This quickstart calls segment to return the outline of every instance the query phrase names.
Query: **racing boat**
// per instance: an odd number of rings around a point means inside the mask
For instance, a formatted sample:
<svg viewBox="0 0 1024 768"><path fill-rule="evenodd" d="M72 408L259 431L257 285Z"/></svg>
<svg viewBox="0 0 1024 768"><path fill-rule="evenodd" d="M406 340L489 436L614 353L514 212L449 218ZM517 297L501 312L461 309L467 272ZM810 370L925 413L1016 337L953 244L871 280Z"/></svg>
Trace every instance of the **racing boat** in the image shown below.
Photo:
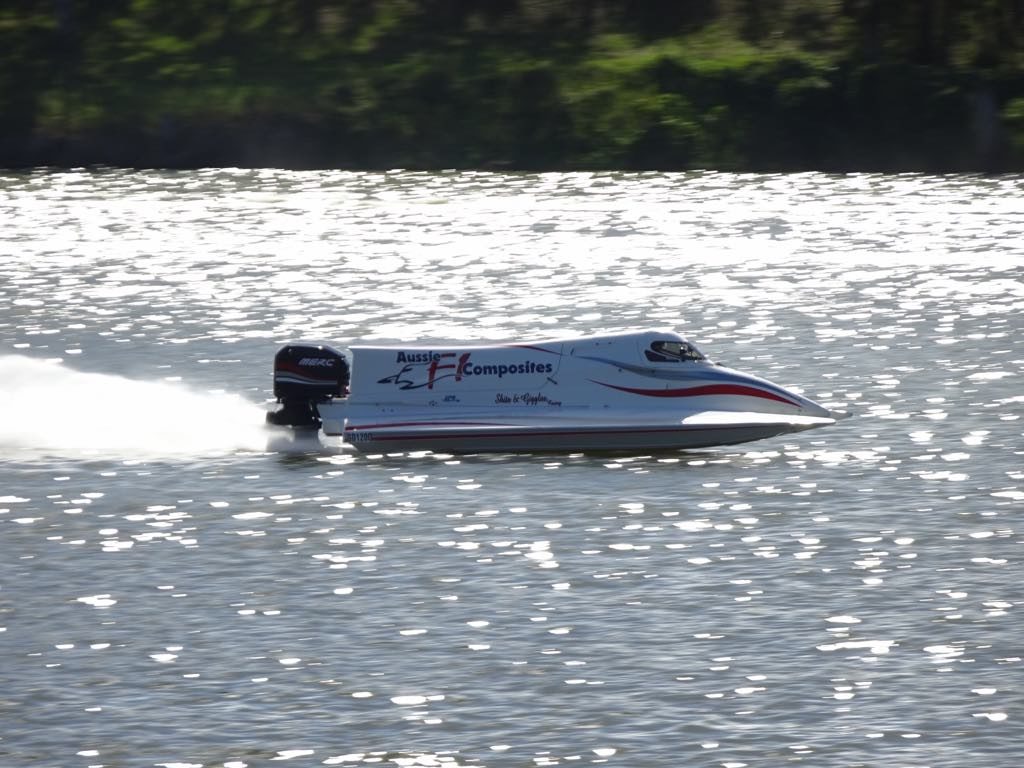
<svg viewBox="0 0 1024 768"><path fill-rule="evenodd" d="M339 436L361 452L383 453L427 450L446 453L695 449L746 442L833 424L845 415L767 380L714 363L681 335L668 331L642 331L483 346L447 345L350 346L351 358L326 345L289 344L278 351L274 363L274 394L281 407L267 415L268 423Z"/></svg>

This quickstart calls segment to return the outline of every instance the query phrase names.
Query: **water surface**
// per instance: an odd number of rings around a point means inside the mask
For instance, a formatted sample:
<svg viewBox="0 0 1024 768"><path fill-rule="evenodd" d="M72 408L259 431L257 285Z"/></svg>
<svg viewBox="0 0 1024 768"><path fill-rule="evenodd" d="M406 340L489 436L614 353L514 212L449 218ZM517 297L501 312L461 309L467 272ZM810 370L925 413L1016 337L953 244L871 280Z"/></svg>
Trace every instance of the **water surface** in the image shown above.
<svg viewBox="0 0 1024 768"><path fill-rule="evenodd" d="M547 766L958 766L1015 764L1024 758L1019 524L1024 501L1024 345L1024 182L1020 177L661 174L306 173L220 170L174 173L107 171L34 172L0 178L0 687L0 763L15 766ZM831 428L705 452L646 455L361 456L336 443L288 445L262 431L273 353L282 342L502 340L665 326L684 332L714 359L764 376L856 416Z"/></svg>

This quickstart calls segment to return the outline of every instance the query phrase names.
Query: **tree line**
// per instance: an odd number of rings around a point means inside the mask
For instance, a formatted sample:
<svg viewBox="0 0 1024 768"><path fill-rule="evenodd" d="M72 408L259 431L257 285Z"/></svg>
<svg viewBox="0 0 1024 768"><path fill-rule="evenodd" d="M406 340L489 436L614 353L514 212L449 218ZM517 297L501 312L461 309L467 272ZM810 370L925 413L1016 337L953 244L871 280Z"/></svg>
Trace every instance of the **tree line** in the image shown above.
<svg viewBox="0 0 1024 768"><path fill-rule="evenodd" d="M167 167L240 166L386 168L823 170L828 171L1024 171L1024 0L175 0L8 0L0 10L0 166L105 164Z"/></svg>

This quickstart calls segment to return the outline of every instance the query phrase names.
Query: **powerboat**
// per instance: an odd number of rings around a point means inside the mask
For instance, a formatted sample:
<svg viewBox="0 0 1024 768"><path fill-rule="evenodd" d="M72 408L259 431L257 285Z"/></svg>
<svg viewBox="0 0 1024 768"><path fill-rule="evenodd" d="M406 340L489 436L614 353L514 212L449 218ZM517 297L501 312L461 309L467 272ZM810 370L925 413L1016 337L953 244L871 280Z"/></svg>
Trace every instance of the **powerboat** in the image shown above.
<svg viewBox="0 0 1024 768"><path fill-rule="evenodd" d="M696 449L747 442L834 424L845 415L767 380L711 362L697 347L675 332L651 330L492 345L402 345L349 347L351 365L346 354L324 345L290 344L279 349L274 362L274 394L281 407L267 414L268 423L338 436L365 454L432 450L445 453Z"/></svg>

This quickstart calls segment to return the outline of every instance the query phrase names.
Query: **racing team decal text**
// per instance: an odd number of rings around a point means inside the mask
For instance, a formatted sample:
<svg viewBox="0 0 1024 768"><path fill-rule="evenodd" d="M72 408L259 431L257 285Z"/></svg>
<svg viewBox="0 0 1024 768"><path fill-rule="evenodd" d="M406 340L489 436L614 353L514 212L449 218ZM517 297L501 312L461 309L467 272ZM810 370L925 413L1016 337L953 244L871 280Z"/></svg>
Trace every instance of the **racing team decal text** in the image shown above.
<svg viewBox="0 0 1024 768"><path fill-rule="evenodd" d="M519 363L483 364L474 363L469 352L459 354L454 352L440 353L428 352L397 352L396 362L405 364L397 373L378 381L381 384L393 383L400 389L406 390L426 387L432 390L435 383L444 379L453 378L457 383L467 377L494 376L501 378L508 375L516 375L550 373L554 371L552 363L540 363L529 361ZM422 381L413 376L416 368L426 366L426 380Z"/></svg>

